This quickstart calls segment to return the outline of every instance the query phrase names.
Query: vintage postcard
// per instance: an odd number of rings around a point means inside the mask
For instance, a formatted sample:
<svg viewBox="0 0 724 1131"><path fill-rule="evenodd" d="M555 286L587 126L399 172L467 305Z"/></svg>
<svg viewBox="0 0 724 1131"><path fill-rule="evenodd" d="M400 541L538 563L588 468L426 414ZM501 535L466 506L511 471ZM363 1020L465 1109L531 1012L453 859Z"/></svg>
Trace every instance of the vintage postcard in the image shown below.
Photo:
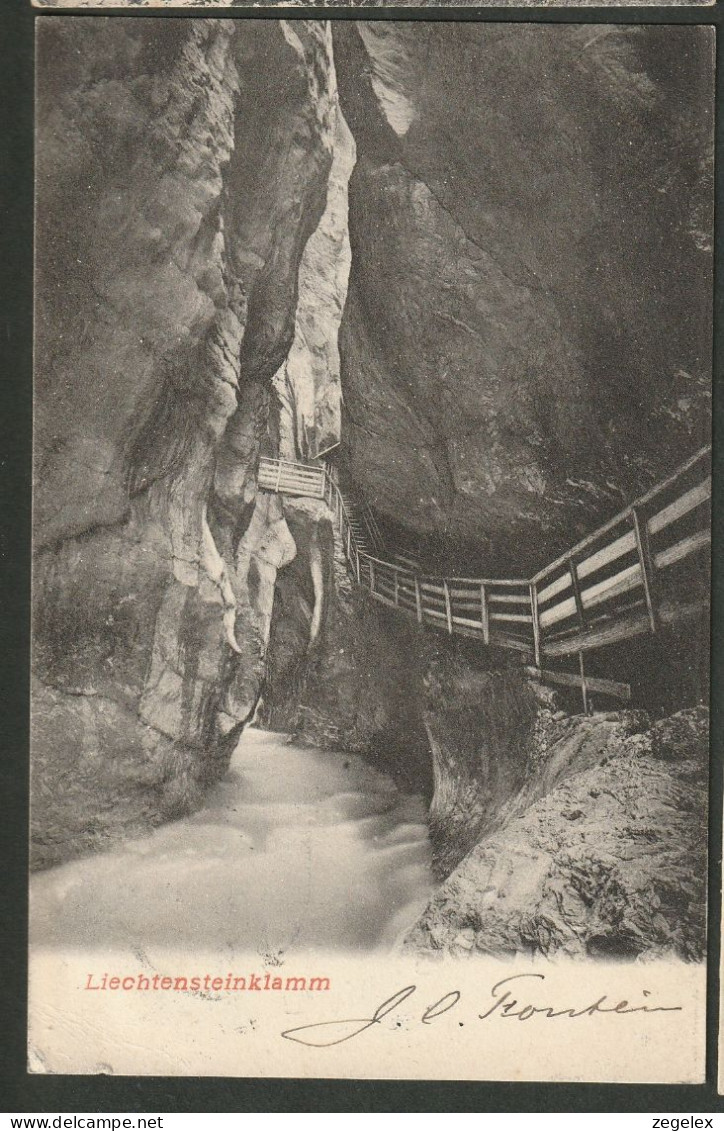
<svg viewBox="0 0 724 1131"><path fill-rule="evenodd" d="M78 8L100 9L107 8L136 10L142 8L203 8L262 7L266 6L283 7L303 6L306 0L30 0L34 6L47 9ZM486 7L510 8L514 7L549 8L598 6L653 7L705 6L714 4L716 0L487 0ZM396 0L395 7L439 7L452 8L476 6L473 0ZM385 6L387 0L328 0L324 7L347 8Z"/></svg>
<svg viewBox="0 0 724 1131"><path fill-rule="evenodd" d="M262 7L266 6L283 7L305 6L306 0L30 0L35 7L46 8L134 9L145 8L203 8ZM704 6L714 4L716 0L487 0L486 7L508 8L517 7L545 8L598 6L655 7ZM451 8L476 6L474 0L395 0L395 7L440 7ZM325 7L331 8L384 7L388 0L326 0Z"/></svg>
<svg viewBox="0 0 724 1131"><path fill-rule="evenodd" d="M78 17L37 20L36 285L30 1069L35 1073L692 1082L704 1079L708 755L714 33L707 27Z"/></svg>

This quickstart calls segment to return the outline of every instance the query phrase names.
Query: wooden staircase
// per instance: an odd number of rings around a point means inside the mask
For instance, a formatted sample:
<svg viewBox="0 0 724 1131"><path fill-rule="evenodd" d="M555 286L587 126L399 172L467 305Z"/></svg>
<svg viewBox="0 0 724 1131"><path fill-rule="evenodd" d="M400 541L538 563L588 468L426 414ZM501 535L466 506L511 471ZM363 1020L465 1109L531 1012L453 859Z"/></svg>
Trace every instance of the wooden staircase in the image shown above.
<svg viewBox="0 0 724 1131"><path fill-rule="evenodd" d="M359 509L353 502L348 493L341 491L341 499L348 516L349 525L355 544L361 553L370 553L373 549L370 539L367 527L363 523Z"/></svg>

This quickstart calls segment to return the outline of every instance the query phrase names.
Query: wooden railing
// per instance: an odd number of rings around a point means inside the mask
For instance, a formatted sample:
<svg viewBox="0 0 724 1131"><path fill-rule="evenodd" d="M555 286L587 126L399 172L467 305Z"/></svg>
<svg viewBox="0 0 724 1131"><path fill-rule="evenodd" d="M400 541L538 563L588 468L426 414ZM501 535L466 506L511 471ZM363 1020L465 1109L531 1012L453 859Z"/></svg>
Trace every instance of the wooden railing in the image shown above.
<svg viewBox="0 0 724 1131"><path fill-rule="evenodd" d="M258 474L258 485L263 489L298 496L323 498L325 490L325 469L323 465L291 461L277 458L261 457L259 461Z"/></svg>
<svg viewBox="0 0 724 1131"><path fill-rule="evenodd" d="M525 652L531 652L532 617L528 582L521 580L451 578L438 578L417 573L363 553L360 557L361 582L374 598L387 605L401 609L415 616L418 623L440 629L448 633L474 637L487 644L495 643Z"/></svg>
<svg viewBox="0 0 724 1131"><path fill-rule="evenodd" d="M532 655L532 618L530 600L530 583L525 579L441 578L415 572L361 548L355 536L360 523L364 526L366 538L372 545L377 543L376 532L366 524L364 514L352 513L334 474L327 474L325 497L335 517L345 554L357 581L376 601L415 616L418 623L454 634L470 636L489 644L499 644Z"/></svg>
<svg viewBox="0 0 724 1131"><path fill-rule="evenodd" d="M585 704L589 689L628 698L628 686L608 680L586 678L582 656L587 652L658 628L702 611L708 597L691 590L690 578L682 574L682 564L710 545L711 447L703 448L661 483L529 579L434 577L385 559L378 528L361 508L351 508L334 473L324 467L263 458L258 483L266 489L324 498L333 513L346 557L357 582L377 601L415 617L419 624L519 651L536 664L532 670L554 682L582 686ZM579 674L545 671L544 661L569 656L579 656Z"/></svg>
<svg viewBox="0 0 724 1131"><path fill-rule="evenodd" d="M531 600L534 622L536 663L543 656L554 657L586 652L642 633L651 632L697 610L702 604L681 574L681 563L710 546L711 448L702 448L672 475L535 575L531 582Z"/></svg>

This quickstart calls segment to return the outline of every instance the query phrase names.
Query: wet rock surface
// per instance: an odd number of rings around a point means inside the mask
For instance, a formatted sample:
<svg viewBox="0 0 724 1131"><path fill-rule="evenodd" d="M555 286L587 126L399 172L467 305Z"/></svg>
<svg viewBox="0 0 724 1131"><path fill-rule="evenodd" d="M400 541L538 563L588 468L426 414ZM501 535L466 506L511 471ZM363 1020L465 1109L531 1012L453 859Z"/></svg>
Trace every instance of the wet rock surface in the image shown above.
<svg viewBox="0 0 724 1131"><path fill-rule="evenodd" d="M171 754L178 764L174 812L197 806L204 783L222 770L259 696L276 574L296 553L278 498L257 497L255 471L259 450L278 443L271 382L294 341L299 264L306 244L324 212L338 116L329 28L319 23L227 25L217 20L122 22L91 18L42 28L39 38L40 95L38 109L38 280L35 469L35 666L37 679L55 695L67 695L58 751L54 753L38 707L33 742L37 757L36 789L54 791L57 780L77 774L77 756L67 738L99 693L122 708L128 749L145 751L152 765ZM129 771L111 820L89 783L88 808L97 802L99 835L137 820L134 791L155 776L139 755L137 783ZM73 854L86 840L72 821L61 850L58 829L48 832L58 851ZM100 759L117 758L116 743L100 742ZM168 811L148 801L152 821Z"/></svg>
<svg viewBox="0 0 724 1131"><path fill-rule="evenodd" d="M706 823L708 768L708 712L696 707L653 725L625 715L566 718L549 732L547 754L541 765L542 781L533 774L520 796L511 803L498 829L482 839L443 884L404 945L432 955L485 953L502 957L539 954L629 960L640 956L702 959L705 945Z"/></svg>

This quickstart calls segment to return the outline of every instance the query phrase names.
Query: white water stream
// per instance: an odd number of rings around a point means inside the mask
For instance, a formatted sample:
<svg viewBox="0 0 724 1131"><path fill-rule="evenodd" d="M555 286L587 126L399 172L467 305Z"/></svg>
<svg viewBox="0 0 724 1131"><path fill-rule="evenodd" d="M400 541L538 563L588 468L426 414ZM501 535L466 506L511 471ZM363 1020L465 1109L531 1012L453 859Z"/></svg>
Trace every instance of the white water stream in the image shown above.
<svg viewBox="0 0 724 1131"><path fill-rule="evenodd" d="M103 854L80 859L36 875L31 883L31 943L38 947L104 950L120 947L143 951L146 944L215 952L251 950L270 957L312 948L359 950L391 946L422 911L432 891L429 845L423 798L401 794L390 779L357 757L293 745L282 735L248 729L233 756L229 773L209 794L204 810Z"/></svg>

